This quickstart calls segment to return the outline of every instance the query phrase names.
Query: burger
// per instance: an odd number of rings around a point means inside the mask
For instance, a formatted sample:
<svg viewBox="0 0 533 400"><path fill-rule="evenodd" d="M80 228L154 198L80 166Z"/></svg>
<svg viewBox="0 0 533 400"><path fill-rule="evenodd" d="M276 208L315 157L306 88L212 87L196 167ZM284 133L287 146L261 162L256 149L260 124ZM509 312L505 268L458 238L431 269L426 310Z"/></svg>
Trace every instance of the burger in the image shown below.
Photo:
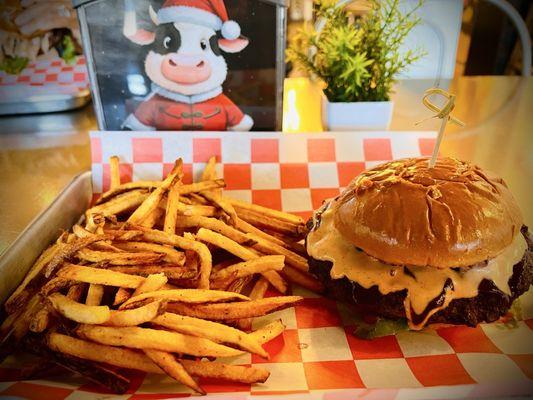
<svg viewBox="0 0 533 400"><path fill-rule="evenodd" d="M0 70L12 74L19 74L29 63L42 58L54 58L61 57L67 62L73 61L77 55L81 54L80 35L76 14L72 7L70 0L43 1L39 0L7 0L0 3Z"/></svg>
<svg viewBox="0 0 533 400"><path fill-rule="evenodd" d="M432 169L427 158L408 158L389 162L366 171L356 177L338 197L325 203L308 222L309 231L306 241L310 272L323 282L327 293L336 299L356 305L361 312L390 320L406 319L410 329L418 330L433 323L475 325L497 320L508 312L514 300L527 291L533 282L533 263L532 242L518 206L504 181L469 163L451 158L440 158Z"/></svg>

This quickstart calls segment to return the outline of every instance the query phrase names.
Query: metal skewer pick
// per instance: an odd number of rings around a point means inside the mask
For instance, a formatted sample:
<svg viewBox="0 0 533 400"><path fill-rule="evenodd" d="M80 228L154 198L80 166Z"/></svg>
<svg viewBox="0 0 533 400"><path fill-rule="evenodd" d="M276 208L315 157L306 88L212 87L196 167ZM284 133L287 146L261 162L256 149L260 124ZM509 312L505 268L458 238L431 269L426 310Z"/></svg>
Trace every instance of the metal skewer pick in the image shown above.
<svg viewBox="0 0 533 400"><path fill-rule="evenodd" d="M446 126L447 122L449 121L459 126L463 127L466 125L462 121L450 115L455 106L455 96L440 88L433 87L425 91L422 101L425 106L432 111L436 112L435 115L424 119L416 123L415 126L431 118L439 118L442 120L441 124L431 158L429 162L429 167L433 168L435 164ZM444 96L447 100L445 104L441 107L438 106L431 102L429 98L432 95L439 95Z"/></svg>

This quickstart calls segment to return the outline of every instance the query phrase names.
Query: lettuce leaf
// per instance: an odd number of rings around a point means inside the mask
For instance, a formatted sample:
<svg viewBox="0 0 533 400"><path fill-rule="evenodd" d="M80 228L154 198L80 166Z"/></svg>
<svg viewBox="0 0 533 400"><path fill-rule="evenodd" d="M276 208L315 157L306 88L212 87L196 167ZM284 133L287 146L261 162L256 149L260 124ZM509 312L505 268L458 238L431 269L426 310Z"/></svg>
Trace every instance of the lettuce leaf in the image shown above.
<svg viewBox="0 0 533 400"><path fill-rule="evenodd" d="M29 63L29 59L25 57L16 57L6 56L0 64L0 70L5 72L9 74L16 75L20 74Z"/></svg>
<svg viewBox="0 0 533 400"><path fill-rule="evenodd" d="M76 52L76 48L73 40L71 36L66 34L63 38L62 43L62 51L61 56L64 61L68 64L73 64L76 59L77 55Z"/></svg>
<svg viewBox="0 0 533 400"><path fill-rule="evenodd" d="M363 323L358 325L354 333L358 337L362 339L371 339L395 334L399 332L406 331L408 330L408 325L406 319L395 320L391 320L378 318L375 324L372 325Z"/></svg>

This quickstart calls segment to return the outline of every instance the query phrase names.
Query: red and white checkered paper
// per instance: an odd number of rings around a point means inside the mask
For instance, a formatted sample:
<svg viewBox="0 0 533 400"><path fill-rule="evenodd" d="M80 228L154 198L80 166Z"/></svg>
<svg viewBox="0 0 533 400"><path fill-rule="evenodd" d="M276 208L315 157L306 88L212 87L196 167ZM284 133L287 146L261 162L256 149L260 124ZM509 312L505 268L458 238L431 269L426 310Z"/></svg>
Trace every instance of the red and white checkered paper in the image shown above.
<svg viewBox="0 0 533 400"><path fill-rule="evenodd" d="M268 361L254 355L245 355L232 360L235 364L255 365L267 368L271 374L266 383L254 385L223 383L212 381L201 382L211 398L221 399L280 398L287 399L312 398L333 400L372 399L495 397L533 394L533 320L529 319L510 329L498 323L471 328L463 327L450 327L420 332L406 332L369 341L359 339L352 335L357 323L346 306L295 287L293 293L303 295L306 299L298 306L255 320L256 327L280 317L288 328L282 335L265 346L272 358ZM364 169L394 158L431 154L435 137L434 133L389 132L318 134L239 133L95 132L91 134L93 183L95 194L109 187L109 156L118 155L121 160L122 180L160 179L168 172L177 156L183 158L188 180L196 178L211 155L216 155L219 162L219 174L226 179L227 195L295 213L306 217L326 199L336 195L356 175ZM53 381L16 382L0 383L0 394L38 398L97 399L100 389L77 378L60 377ZM117 398L140 399L159 399L189 396L191 392L168 377L131 373L132 384L128 394Z"/></svg>
<svg viewBox="0 0 533 400"><path fill-rule="evenodd" d="M62 58L55 58L48 60L39 60L30 64L18 75L9 74L0 70L0 86L24 85L33 86L45 86L52 85L73 87L79 90L87 89L89 84L87 71L85 57L79 56L74 64L67 64Z"/></svg>

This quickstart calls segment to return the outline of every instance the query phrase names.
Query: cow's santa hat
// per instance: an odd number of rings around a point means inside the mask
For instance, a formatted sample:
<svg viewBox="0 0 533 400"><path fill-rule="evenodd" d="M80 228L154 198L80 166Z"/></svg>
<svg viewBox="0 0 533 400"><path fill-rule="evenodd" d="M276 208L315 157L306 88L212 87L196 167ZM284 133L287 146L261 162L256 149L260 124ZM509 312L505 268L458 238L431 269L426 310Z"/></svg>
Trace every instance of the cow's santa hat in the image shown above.
<svg viewBox="0 0 533 400"><path fill-rule="evenodd" d="M241 32L239 24L235 21L229 20L226 8L223 0L166 0L162 7L157 13L157 18L159 23L187 22L210 27L216 31L220 30L222 35L225 39L232 40L239 38Z"/></svg>

